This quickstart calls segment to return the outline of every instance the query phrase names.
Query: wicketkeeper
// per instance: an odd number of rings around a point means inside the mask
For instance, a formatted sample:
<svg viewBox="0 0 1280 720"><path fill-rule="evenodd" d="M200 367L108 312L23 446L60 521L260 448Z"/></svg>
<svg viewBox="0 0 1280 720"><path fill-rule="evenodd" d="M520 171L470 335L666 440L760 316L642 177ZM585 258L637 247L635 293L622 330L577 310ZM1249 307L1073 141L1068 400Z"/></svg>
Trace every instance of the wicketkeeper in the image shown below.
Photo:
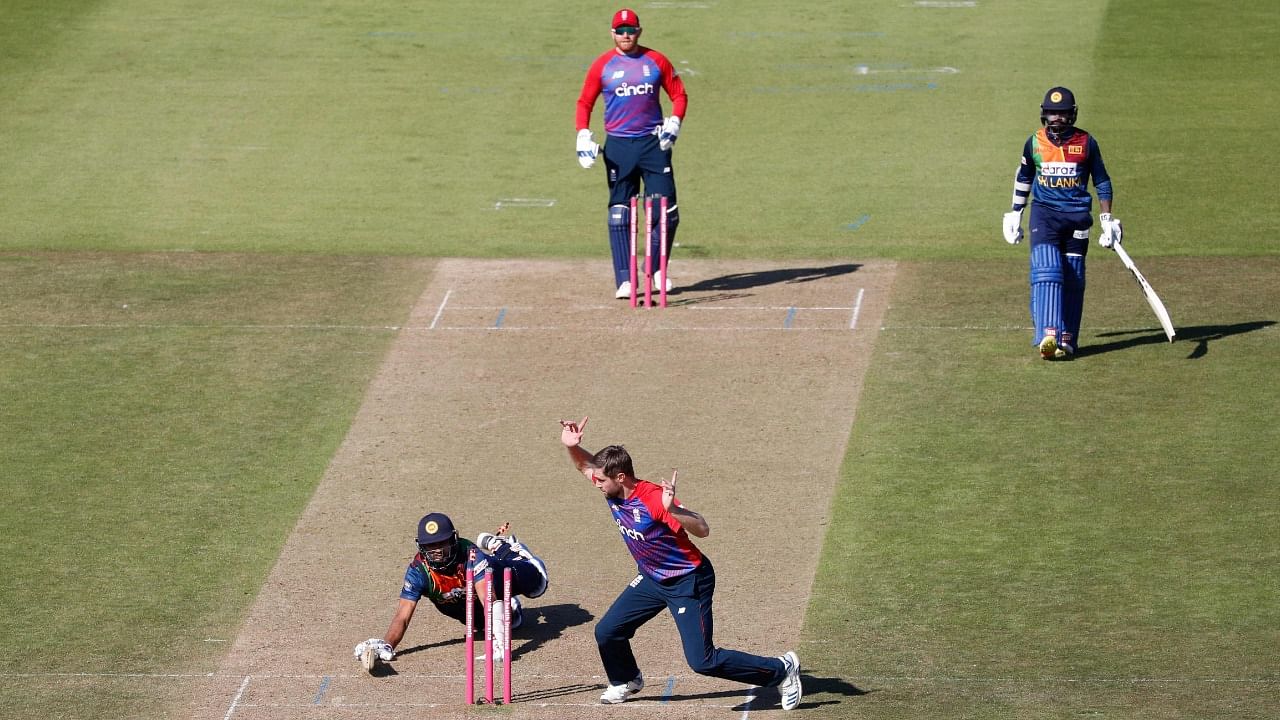
<svg viewBox="0 0 1280 720"><path fill-rule="evenodd" d="M459 537L449 517L442 513L430 513L419 520L416 539L418 551L406 571L397 609L384 636L363 641L355 646L354 655L367 671L373 672L378 663L392 661L395 648L402 639L419 602L425 596L442 614L466 624L465 580L469 552L476 550L474 570L475 598L474 617L494 623L494 660L501 660L506 652L500 631L503 614L502 601L494 603L491 618L486 618L482 608L487 583L494 582L494 597L503 598L503 568L512 568L511 609L511 629L517 628L522 623L522 607L517 596L536 598L544 594L548 586L546 565L514 536L504 535L505 525L496 533L481 533L474 544Z"/></svg>
<svg viewBox="0 0 1280 720"><path fill-rule="evenodd" d="M1088 184L1091 177L1101 211L1097 218L1102 228L1099 244L1108 249L1121 242L1122 226L1112 215L1113 188L1096 139L1086 131L1075 127L1077 108L1073 93L1065 87L1053 87L1046 94L1041 106L1041 128L1027 139L1014 183L1012 210L1003 217L1003 233L1007 243L1016 244L1022 240L1021 215L1030 195L1030 312L1035 331L1033 341L1044 359L1066 359L1074 354L1078 345L1085 286L1085 262L1092 219Z"/></svg>
<svg viewBox="0 0 1280 720"><path fill-rule="evenodd" d="M611 30L614 47L597 58L588 69L576 107L577 157L582 168L591 168L600 153L604 156L609 190L608 227L617 299L630 298L630 200L639 193L642 178L646 195L667 197L667 255L674 245L679 216L671 152L680 131L688 103L684 85L668 58L659 52L638 44L642 29L634 11L625 8L614 13ZM602 151L589 127L595 101L604 96L604 119L607 141ZM660 257L658 233L647 239L649 257ZM657 89L665 91L671 102L671 115L664 116ZM659 272L655 273L655 288L671 290L671 281ZM656 228L658 222L646 223ZM652 207L660 207L656 199Z"/></svg>

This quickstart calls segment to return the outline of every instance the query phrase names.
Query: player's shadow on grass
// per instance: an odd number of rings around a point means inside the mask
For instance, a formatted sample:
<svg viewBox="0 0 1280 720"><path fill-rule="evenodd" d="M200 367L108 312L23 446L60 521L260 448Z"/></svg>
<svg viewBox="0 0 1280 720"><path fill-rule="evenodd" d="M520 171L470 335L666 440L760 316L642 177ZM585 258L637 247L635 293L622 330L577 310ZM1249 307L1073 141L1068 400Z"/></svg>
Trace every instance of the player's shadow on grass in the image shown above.
<svg viewBox="0 0 1280 720"><path fill-rule="evenodd" d="M772 284L809 282L855 272L862 267L859 263L844 264L813 268L783 268L754 272L732 274L704 280L678 288L682 292L729 292L740 291Z"/></svg>
<svg viewBox="0 0 1280 720"><path fill-rule="evenodd" d="M586 624L593 619L593 614L576 604L559 604L525 608L523 624L513 632L512 642L513 650L512 657L513 661L525 654L535 651L548 642L561 636L566 629Z"/></svg>
<svg viewBox="0 0 1280 720"><path fill-rule="evenodd" d="M594 618L589 612L577 605L568 604L525 608L523 624L513 632L512 644L515 648L512 657L513 661L524 654L535 650L547 642L561 636L566 629L590 622ZM461 636L405 648L396 652L397 657L437 648L458 645L465 641ZM374 674L395 675L395 671L385 664L380 664ZM483 642L483 630L478 628L477 644Z"/></svg>
<svg viewBox="0 0 1280 720"><path fill-rule="evenodd" d="M1232 336L1260 330L1275 325L1277 321L1252 321L1227 325L1209 325L1175 328L1177 332L1176 342L1195 342L1197 346L1188 354L1187 359L1198 359L1207 355L1210 341L1220 340ZM1104 338L1126 336L1134 336L1097 345L1091 345L1080 347L1077 356L1082 357L1145 345L1167 343L1167 338L1159 328L1127 331L1120 331L1098 334Z"/></svg>
<svg viewBox="0 0 1280 720"><path fill-rule="evenodd" d="M576 695L584 693L593 693L602 691L606 685L599 683L588 684L580 683L551 688L546 688L523 693L518 692L513 695L512 703L523 703L544 701L561 697Z"/></svg>
<svg viewBox="0 0 1280 720"><path fill-rule="evenodd" d="M464 641L462 637L458 637L429 643L403 648L396 651L396 658L411 654L436 648L459 645ZM377 666L372 674L375 676L392 676L397 674L393 668L388 664L382 663Z"/></svg>
<svg viewBox="0 0 1280 720"><path fill-rule="evenodd" d="M818 695L856 697L870 693L840 678L819 677L803 672L801 673L804 695L798 708L811 708L838 704L842 701L837 697L818 697ZM777 708L781 708L781 698L777 687L758 688L750 701L744 701L733 707L735 712L744 712ZM663 701L674 701L684 699L704 699L729 698L742 699L747 692L746 688L704 693L674 694Z"/></svg>
<svg viewBox="0 0 1280 720"><path fill-rule="evenodd" d="M396 657L402 656L436 648L462 644L463 638L459 637L405 648L396 651Z"/></svg>

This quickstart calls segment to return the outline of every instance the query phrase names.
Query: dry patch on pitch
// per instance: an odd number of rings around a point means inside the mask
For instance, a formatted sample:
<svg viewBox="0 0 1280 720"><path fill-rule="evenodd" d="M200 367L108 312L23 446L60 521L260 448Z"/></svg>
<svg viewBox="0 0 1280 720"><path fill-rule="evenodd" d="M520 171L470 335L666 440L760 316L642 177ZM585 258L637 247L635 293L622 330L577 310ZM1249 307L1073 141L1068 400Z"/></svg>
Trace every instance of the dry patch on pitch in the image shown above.
<svg viewBox="0 0 1280 720"><path fill-rule="evenodd" d="M591 451L615 441L629 447L642 478L680 472L680 498L709 518L713 535L699 543L717 567L716 636L719 645L772 656L797 646L832 496L865 370L886 306L896 266L880 262L778 264L680 261L668 309L633 309L611 297L601 262L442 261L399 338L218 673L197 690L188 717L261 720L284 718L464 717L461 627L422 603L389 675L369 678L352 659L351 646L383 632L394 608L404 567L412 556L415 520L427 511L446 511L468 537L510 520L514 532L548 563L552 583L545 596L526 603L526 624L515 633L513 718L597 717L602 672L592 633L595 622L636 571L597 492L571 470L559 438L558 419L591 416L585 443ZM649 686L631 703L646 717L716 717L778 708L777 692L697 676L687 669L671 619L663 614L640 630L634 644Z"/></svg>

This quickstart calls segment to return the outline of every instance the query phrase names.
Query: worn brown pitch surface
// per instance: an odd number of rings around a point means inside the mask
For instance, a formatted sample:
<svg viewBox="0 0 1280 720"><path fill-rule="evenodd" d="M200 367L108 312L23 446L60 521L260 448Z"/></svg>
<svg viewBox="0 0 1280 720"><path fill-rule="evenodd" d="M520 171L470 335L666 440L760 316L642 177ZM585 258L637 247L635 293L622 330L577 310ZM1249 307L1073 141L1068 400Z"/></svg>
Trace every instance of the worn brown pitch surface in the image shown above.
<svg viewBox="0 0 1280 720"><path fill-rule="evenodd" d="M720 718L780 714L777 692L694 675L685 664L671 619L663 614L640 630L634 644L649 685L634 701L612 708L596 704L604 682L592 633L595 621L636 572L598 492L572 470L559 440L559 420L590 416L584 446L593 451L613 442L628 446L640 476L655 478L679 470L679 498L708 517L713 534L698 543L717 567L716 636L719 645L767 655L798 649L802 623L835 485L864 375L895 275L892 263L828 261L786 264L681 260L672 264L677 288L667 309L632 309L611 297L606 269L596 262L442 260L369 392L353 424L218 672L193 688L189 717L205 719L514 717L518 718L641 717ZM546 596L526 602L526 625L515 633L514 704L501 710L467 709L463 704L461 627L422 604L389 674L370 678L350 656L355 642L382 634L392 614L420 515L436 510L448 513L467 537L510 520L513 532L547 562L553 580Z"/></svg>

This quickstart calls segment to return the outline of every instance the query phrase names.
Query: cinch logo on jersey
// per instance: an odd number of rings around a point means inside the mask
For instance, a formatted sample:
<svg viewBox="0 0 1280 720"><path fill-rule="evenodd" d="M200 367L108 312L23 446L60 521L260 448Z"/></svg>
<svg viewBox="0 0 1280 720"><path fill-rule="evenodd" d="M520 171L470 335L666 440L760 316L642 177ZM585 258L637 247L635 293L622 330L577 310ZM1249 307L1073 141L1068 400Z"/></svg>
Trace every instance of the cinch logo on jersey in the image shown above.
<svg viewBox="0 0 1280 720"><path fill-rule="evenodd" d="M652 94L656 91L654 85L650 83L632 85L623 82L614 90L614 94L619 97L639 96Z"/></svg>
<svg viewBox="0 0 1280 720"><path fill-rule="evenodd" d="M646 540L644 534L639 531L632 528L625 527L619 518L615 518L620 533L624 538L628 538L640 542L645 542Z"/></svg>

